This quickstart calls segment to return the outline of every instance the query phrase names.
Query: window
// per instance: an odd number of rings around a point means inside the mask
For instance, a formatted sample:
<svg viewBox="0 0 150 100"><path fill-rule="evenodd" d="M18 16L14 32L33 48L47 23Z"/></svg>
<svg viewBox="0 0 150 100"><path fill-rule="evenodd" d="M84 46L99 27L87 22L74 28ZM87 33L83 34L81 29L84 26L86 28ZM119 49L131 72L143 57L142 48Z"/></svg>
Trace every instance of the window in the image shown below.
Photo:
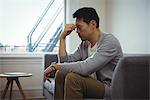
<svg viewBox="0 0 150 100"><path fill-rule="evenodd" d="M64 0L0 0L0 27L0 52L46 52L57 51L58 46L57 41L58 43L58 38L62 30L62 28L64 21L64 15L65 17L64 10L65 12L64 5Z"/></svg>

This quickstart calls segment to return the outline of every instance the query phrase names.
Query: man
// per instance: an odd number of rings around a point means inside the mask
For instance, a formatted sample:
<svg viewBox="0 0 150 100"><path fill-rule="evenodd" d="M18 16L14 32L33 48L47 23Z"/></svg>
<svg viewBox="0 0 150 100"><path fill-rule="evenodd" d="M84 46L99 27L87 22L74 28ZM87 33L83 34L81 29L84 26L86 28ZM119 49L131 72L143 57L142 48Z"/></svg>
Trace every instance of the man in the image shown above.
<svg viewBox="0 0 150 100"><path fill-rule="evenodd" d="M59 52L60 63L54 64L53 64L45 70L45 80L53 70L58 70L56 76L55 81L56 79L55 88L54 99L63 99L68 100L72 99L95 98L99 99L100 98L110 97L110 92L112 75L118 61L122 56L122 50L118 40L111 34L107 34L102 32L99 28L99 18L94 8L86 7L79 9L73 14L73 18L76 18L76 24L68 24L66 25L64 30L60 37L60 41ZM75 52L74 54L68 55L66 49L66 41L65 43L66 37L75 29L79 36L82 41L78 48Z"/></svg>

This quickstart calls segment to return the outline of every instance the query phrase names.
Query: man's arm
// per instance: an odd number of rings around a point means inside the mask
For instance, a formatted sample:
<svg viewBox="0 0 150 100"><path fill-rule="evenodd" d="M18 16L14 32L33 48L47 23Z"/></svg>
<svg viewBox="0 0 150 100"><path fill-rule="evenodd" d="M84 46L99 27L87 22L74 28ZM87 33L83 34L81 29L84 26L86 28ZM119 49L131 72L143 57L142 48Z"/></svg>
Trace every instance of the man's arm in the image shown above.
<svg viewBox="0 0 150 100"><path fill-rule="evenodd" d="M111 66L116 66L118 59L121 57L122 53L121 47L119 42L114 37L110 35L107 35L107 38L105 35L105 39L102 40L104 41L101 41L102 44L98 46L97 50L93 56L89 57L86 59L82 61L73 62L69 63L65 62L67 63L60 63L61 69L62 70L68 72L73 72L83 75L89 75L93 73L94 72L98 71L98 70L103 68L107 63L111 64Z"/></svg>
<svg viewBox="0 0 150 100"><path fill-rule="evenodd" d="M61 35L60 39L59 50L59 57L65 57L67 55L66 46L66 39L65 38L67 37L62 37ZM63 34L63 33L62 32L62 34Z"/></svg>
<svg viewBox="0 0 150 100"><path fill-rule="evenodd" d="M62 58L63 58L67 57L66 44L66 36L67 36L77 27L73 24L69 24L65 25L65 28L63 33L61 34L60 39L59 53L59 57ZM52 65L48 67L44 72L44 78L45 80L49 78L48 77L53 70L52 68L55 68L56 70L60 70L61 68L59 64L50 64Z"/></svg>
<svg viewBox="0 0 150 100"><path fill-rule="evenodd" d="M76 26L73 24L68 24L64 26L66 27L65 28L63 33L61 34L60 39L59 52L59 57L63 57L67 56L66 45L66 36L68 36L74 29L75 31Z"/></svg>

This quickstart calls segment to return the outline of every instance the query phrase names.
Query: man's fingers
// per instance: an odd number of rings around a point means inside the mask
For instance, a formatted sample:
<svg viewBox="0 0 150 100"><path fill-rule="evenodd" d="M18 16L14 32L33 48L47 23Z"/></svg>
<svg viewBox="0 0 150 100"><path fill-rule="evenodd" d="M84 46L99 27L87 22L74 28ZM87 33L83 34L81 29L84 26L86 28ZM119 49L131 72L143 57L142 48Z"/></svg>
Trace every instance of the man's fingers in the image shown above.
<svg viewBox="0 0 150 100"><path fill-rule="evenodd" d="M51 82L51 81L48 76L51 74L47 74L49 75L44 75L44 81L46 81L46 80L50 82Z"/></svg>
<svg viewBox="0 0 150 100"><path fill-rule="evenodd" d="M52 74L48 73L47 76L48 77Z"/></svg>
<svg viewBox="0 0 150 100"><path fill-rule="evenodd" d="M75 30L76 26L73 24L65 24L65 29L70 31Z"/></svg>

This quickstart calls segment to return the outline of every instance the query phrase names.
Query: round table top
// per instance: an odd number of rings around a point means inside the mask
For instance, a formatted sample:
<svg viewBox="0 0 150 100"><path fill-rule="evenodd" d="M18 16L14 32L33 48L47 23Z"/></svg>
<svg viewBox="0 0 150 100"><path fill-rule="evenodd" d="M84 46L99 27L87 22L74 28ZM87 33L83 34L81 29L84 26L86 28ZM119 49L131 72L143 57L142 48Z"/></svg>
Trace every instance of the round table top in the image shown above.
<svg viewBox="0 0 150 100"><path fill-rule="evenodd" d="M29 77L33 75L29 73L19 72L8 72L6 73L1 73L0 76L2 78L7 78L20 77Z"/></svg>

